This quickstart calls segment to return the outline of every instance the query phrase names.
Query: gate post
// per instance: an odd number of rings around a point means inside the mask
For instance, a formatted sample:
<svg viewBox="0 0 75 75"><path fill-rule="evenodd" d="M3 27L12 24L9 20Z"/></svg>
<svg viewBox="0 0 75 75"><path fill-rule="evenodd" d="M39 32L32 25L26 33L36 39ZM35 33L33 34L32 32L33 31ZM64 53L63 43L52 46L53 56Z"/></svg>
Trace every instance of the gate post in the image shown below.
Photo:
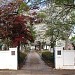
<svg viewBox="0 0 75 75"><path fill-rule="evenodd" d="M62 69L63 67L63 47L55 47L55 68L58 69Z"/></svg>

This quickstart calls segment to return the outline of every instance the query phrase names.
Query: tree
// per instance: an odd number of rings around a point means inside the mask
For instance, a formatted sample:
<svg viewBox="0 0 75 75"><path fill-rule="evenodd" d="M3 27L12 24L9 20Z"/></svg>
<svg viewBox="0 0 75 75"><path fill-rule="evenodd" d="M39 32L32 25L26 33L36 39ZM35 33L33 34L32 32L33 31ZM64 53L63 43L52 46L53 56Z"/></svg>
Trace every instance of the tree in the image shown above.
<svg viewBox="0 0 75 75"><path fill-rule="evenodd" d="M20 56L20 45L21 43L25 43L25 44L29 42L27 41L34 42L34 39L31 33L31 31L27 25L27 23L28 21L32 23L31 18L30 16L25 16L17 12L25 10L24 9L24 5L20 7L22 9L18 10L20 5L18 2L18 4L16 3L11 3L13 2L9 3L6 5L1 6L0 9L0 38L4 40L11 40L12 47L18 47L18 59ZM22 5L22 2L21 3Z"/></svg>
<svg viewBox="0 0 75 75"><path fill-rule="evenodd" d="M4 12L2 12L3 10L1 10L2 13L1 12L0 23L1 23L1 25L4 25L0 27L4 29L4 32L7 32L1 36L2 38L9 37L12 39L13 38L15 40L15 37L18 37L19 38L19 36L21 36L20 38L22 38L22 39L18 39L17 41L24 39L22 37L25 37L26 39L30 40L30 38L27 38L27 37L32 36L30 34L29 28L27 28L26 23L27 23L27 20L30 20L30 17L28 16L21 15L16 13L15 11L17 8L12 10L12 11L9 11L5 9L8 9L10 7L10 10L12 9L13 6L14 5L15 8L15 4L11 3L7 5L6 8L4 9ZM26 35L26 36L23 36ZM4 14L2 15L2 14ZM6 33L8 33L6 34ZM20 35L20 34L22 34ZM23 34L25 34L23 35ZM29 36L28 35L29 35ZM14 45L15 45L15 44Z"/></svg>
<svg viewBox="0 0 75 75"><path fill-rule="evenodd" d="M57 1L57 0L56 1L52 0L51 1L51 3L49 0L48 5L48 6L46 11L47 15L45 23L47 24L48 28L47 32L46 33L47 36L50 37L51 47L53 48L55 45L56 39L63 39L67 41L67 40L72 32L73 32L74 26L74 22L71 21L74 20L70 17L72 17L72 13L74 13L73 10L74 12L73 8L74 9L73 5L69 6L71 5L66 5L64 4L60 5L60 2L58 5ZM63 2L66 1L69 1L67 0L63 0ZM62 1L59 0L58 1L59 2L60 1L62 4Z"/></svg>

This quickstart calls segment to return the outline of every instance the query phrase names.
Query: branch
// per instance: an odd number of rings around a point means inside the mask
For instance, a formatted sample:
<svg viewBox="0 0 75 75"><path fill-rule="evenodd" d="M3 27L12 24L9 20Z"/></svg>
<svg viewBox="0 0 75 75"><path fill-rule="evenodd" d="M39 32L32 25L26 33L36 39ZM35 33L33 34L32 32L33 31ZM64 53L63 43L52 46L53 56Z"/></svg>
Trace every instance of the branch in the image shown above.
<svg viewBox="0 0 75 75"><path fill-rule="evenodd" d="M75 4L64 4L65 7L71 8L75 8Z"/></svg>

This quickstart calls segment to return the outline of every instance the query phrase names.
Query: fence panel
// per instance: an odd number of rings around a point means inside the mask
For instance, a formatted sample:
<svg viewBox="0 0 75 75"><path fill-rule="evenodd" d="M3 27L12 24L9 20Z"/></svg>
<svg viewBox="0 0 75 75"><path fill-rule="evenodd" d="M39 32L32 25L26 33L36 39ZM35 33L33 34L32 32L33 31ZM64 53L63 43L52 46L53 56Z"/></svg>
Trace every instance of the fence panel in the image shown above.
<svg viewBox="0 0 75 75"><path fill-rule="evenodd" d="M69 65L70 66L74 65L74 58L75 54L74 56L74 50L64 50L63 53L63 61L64 59L63 64L64 65L68 66Z"/></svg>
<svg viewBox="0 0 75 75"><path fill-rule="evenodd" d="M17 70L18 66L17 57L17 48L9 48L9 50L5 51L0 51L0 69L12 69Z"/></svg>

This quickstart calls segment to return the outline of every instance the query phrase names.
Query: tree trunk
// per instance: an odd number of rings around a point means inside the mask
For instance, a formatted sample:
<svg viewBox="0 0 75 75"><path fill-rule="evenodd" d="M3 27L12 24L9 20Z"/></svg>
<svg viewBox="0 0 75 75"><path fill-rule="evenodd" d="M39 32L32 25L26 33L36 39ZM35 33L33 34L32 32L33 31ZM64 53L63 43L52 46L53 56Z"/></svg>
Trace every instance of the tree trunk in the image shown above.
<svg viewBox="0 0 75 75"><path fill-rule="evenodd" d="M55 58L55 53L54 46L55 48L55 43L51 43L51 47L53 50L53 57ZM55 59L53 60L55 61ZM55 64L55 62L53 63ZM54 65L54 66L55 66L56 65Z"/></svg>
<svg viewBox="0 0 75 75"><path fill-rule="evenodd" d="M20 70L20 42L18 42L18 49L17 47L18 51L17 49L18 53L17 51L18 55L18 67Z"/></svg>
<svg viewBox="0 0 75 75"><path fill-rule="evenodd" d="M54 54L54 49L56 42L57 41L52 41L51 44L51 48L53 48L53 52Z"/></svg>
<svg viewBox="0 0 75 75"><path fill-rule="evenodd" d="M47 49L47 43L46 45L46 51Z"/></svg>
<svg viewBox="0 0 75 75"><path fill-rule="evenodd" d="M35 51L36 49L36 44L35 46Z"/></svg>

